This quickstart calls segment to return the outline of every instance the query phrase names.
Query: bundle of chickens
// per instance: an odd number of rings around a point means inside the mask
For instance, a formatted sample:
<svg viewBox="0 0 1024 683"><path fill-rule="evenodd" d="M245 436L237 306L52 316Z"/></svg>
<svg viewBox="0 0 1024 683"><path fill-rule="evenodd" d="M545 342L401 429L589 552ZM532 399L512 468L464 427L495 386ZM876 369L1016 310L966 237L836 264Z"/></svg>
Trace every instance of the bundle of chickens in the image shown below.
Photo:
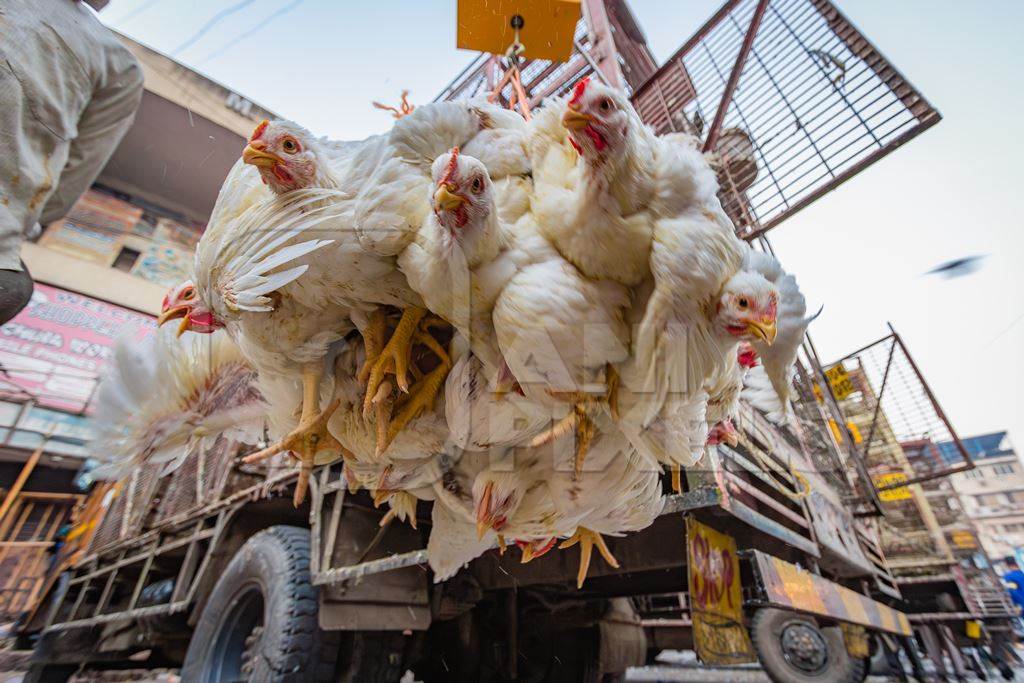
<svg viewBox="0 0 1024 683"><path fill-rule="evenodd" d="M644 125L622 92L585 78L565 97L546 102L528 122L514 112L480 101L440 102L418 107L383 134L353 143L317 138L291 121L262 122L226 180L195 256L194 279L170 290L159 323L176 320L177 334L226 332L256 373L272 444L244 458L249 464L274 456L291 458L299 471L294 503L302 504L314 465L340 460L350 489L368 488L376 505L388 505L385 520L417 524L417 501L432 501L428 555L438 581L489 549L517 545L524 562L556 549L580 545L580 585L595 547L610 565L618 566L604 538L642 530L660 515L668 488L680 489L680 472L695 465L715 443L736 443L735 418L741 396L779 424L793 418L788 399L796 354L810 319L796 282L773 257L739 240L719 201L717 180L694 137L678 133L658 137Z"/></svg>

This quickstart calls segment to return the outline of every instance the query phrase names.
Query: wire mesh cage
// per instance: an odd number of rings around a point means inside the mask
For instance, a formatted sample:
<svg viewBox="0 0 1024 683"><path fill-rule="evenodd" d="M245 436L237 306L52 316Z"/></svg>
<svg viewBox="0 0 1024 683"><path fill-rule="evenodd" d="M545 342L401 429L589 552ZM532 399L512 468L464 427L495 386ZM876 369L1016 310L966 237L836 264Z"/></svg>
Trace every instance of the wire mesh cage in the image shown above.
<svg viewBox="0 0 1024 683"><path fill-rule="evenodd" d="M906 483L898 477L885 478L892 473L905 475L912 481L929 481L973 466L969 455L899 335L893 333L831 364L826 370L832 390L853 426L854 435L862 444L867 465L881 490L894 489Z"/></svg>
<svg viewBox="0 0 1024 683"><path fill-rule="evenodd" d="M638 24L622 2L603 2L611 18L611 30L603 37L582 18L577 26L573 56L567 62L525 61L521 78L532 108L546 97L564 94L582 77L600 73L601 44L613 43L624 78L622 84L642 119L658 134L683 131L700 137L718 174L723 205L743 237L750 239L768 230L941 120L941 116L928 102L828 0L730 0L656 71ZM436 100L467 98L487 94L498 84L501 58L481 53L438 96ZM504 85L495 100L504 105L513 99L512 86Z"/></svg>
<svg viewBox="0 0 1024 683"><path fill-rule="evenodd" d="M825 371L830 391L838 401L847 422L847 430L859 444L869 475L876 486L885 512L885 518L877 521L877 529L883 550L891 565L902 574L930 573L938 566L953 564L956 560L955 549L971 528L955 494L945 477L952 473L973 467L970 457L899 335L893 332L829 365Z"/></svg>
<svg viewBox="0 0 1024 683"><path fill-rule="evenodd" d="M691 132L704 138L706 150L722 156L725 172L720 171L723 203L741 234L749 238L769 229L940 120L940 115L828 0L739 0L727 2L713 18L632 95L641 117L660 134L675 131Z"/></svg>

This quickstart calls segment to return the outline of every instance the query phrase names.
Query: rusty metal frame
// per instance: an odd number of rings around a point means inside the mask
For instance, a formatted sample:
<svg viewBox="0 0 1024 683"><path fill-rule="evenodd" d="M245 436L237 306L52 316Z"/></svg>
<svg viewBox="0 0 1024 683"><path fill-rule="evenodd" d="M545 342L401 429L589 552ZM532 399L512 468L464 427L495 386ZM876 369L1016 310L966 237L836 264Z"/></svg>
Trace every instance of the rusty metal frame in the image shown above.
<svg viewBox="0 0 1024 683"><path fill-rule="evenodd" d="M705 103L717 109L714 121L703 149L713 150L735 93L743 92L742 65L748 62L761 68L759 79L775 88L784 99L770 69L762 61L754 42L769 43L782 37L795 42L797 52L817 46L813 43L805 46L802 31L807 25L790 26L784 13L799 13L803 23L812 13L821 26L813 31L824 32L864 65L856 73L870 97L887 93L886 106L897 112L882 121L862 119L861 113L882 100L852 101L840 87L828 79L819 63L817 78L845 110L847 118L817 136L827 140L848 121L857 120L873 141L870 145L855 144L853 133L839 132L851 138L838 149L834 148L824 156L815 149L822 172L814 168L784 180L782 186L765 184L758 193L765 197L765 205L756 209L759 219L745 225L744 239L757 238L941 120L941 115L829 0L759 0L745 32L739 28L754 0L729 0L633 94L634 103L646 101L651 114L657 118L656 133L675 131L694 132L680 127L684 122L674 120L685 104L676 105L676 111L655 111L662 84L678 88L679 70L692 81L707 81L702 72L691 75L684 60L699 53L699 48L717 50L712 59L722 62L729 53L726 45L740 40L739 52L727 81L723 72L717 74L726 85L721 97ZM789 146L785 158L773 161L762 156L758 140L754 140L759 167L771 177L776 163L803 165ZM898 115L901 123L883 135L880 129L887 125ZM755 42L758 32L768 31L768 17L773 18L772 33ZM735 28L724 39L721 27L728 24ZM767 106L758 101L757 116L762 118ZM697 98L707 83L695 82ZM810 91L801 79L799 97ZM786 68L797 62L787 57ZM826 126L839 119L835 117L826 120ZM810 139L806 153L816 144ZM744 121L743 113L738 111L739 121ZM857 148L847 156L850 145ZM772 122L773 131L782 130Z"/></svg>
<svg viewBox="0 0 1024 683"><path fill-rule="evenodd" d="M870 448L881 409L882 400L887 384L890 370L897 347L901 350L918 380L936 415L948 431L952 442L963 459L963 464L909 478L905 481L874 488L880 492L921 483L972 470L976 465L925 378L906 346L901 337L889 322L890 334L863 346L835 361L834 365L855 357L868 349L880 344L891 342L882 382L875 396L875 407L868 436L865 442ZM826 380L825 384L831 394L831 387Z"/></svg>
<svg viewBox="0 0 1024 683"><path fill-rule="evenodd" d="M715 149L726 114L731 104L742 73L770 0L759 0L748 27L720 101L712 124L709 130L702 151L707 152Z"/></svg>

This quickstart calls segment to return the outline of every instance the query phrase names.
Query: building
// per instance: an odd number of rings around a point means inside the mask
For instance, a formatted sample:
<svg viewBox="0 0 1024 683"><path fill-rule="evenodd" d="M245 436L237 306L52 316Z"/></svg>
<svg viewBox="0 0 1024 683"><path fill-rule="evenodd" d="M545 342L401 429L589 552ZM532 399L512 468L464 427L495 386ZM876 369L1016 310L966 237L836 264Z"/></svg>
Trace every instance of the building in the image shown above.
<svg viewBox="0 0 1024 683"><path fill-rule="evenodd" d="M98 500L87 500L79 485L91 432L87 418L100 373L119 337L140 339L155 328L155 318L168 287L186 277L194 248L216 201L218 190L258 121L275 115L229 89L128 38L120 36L144 68L145 90L135 122L95 184L63 219L45 227L36 242L24 245L23 258L37 283L30 305L0 330L0 623L14 618L40 594L56 536L78 504L83 511L102 507L107 491L93 491Z"/></svg>
<svg viewBox="0 0 1024 683"><path fill-rule="evenodd" d="M952 475L951 482L958 493L967 514L977 527L981 542L991 558L996 560L1012 554L1018 549L1024 548L1024 467L1006 432L1002 431L962 439L976 466L973 470Z"/></svg>

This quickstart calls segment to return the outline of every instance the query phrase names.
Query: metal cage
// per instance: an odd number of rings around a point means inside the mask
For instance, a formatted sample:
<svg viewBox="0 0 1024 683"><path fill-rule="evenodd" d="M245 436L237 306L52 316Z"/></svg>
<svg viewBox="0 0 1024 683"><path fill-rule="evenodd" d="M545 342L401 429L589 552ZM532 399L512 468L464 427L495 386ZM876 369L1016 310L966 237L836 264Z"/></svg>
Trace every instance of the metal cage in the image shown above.
<svg viewBox="0 0 1024 683"><path fill-rule="evenodd" d="M693 132L704 140L704 149L743 163L725 165L729 172L722 178L722 201L742 236L749 239L768 230L939 121L941 116L923 97L828 0L730 0L632 96L643 119L659 134L675 131Z"/></svg>

